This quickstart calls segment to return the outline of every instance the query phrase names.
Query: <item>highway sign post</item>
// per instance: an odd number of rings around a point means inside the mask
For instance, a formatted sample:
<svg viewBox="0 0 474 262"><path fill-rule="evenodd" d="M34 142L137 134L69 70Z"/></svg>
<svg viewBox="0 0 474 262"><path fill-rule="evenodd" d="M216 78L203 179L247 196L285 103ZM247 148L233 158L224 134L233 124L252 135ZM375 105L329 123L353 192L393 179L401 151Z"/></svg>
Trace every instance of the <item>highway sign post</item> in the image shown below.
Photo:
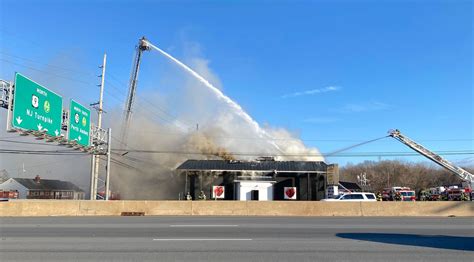
<svg viewBox="0 0 474 262"><path fill-rule="evenodd" d="M68 141L75 141L79 144L83 146L90 146L90 110L78 103L71 99L70 104L69 116L68 135Z"/></svg>
<svg viewBox="0 0 474 262"><path fill-rule="evenodd" d="M16 72L15 77L15 82L13 108L12 127L20 129L38 131L42 131L51 136L59 136L60 134L62 119L62 97L22 75Z"/></svg>

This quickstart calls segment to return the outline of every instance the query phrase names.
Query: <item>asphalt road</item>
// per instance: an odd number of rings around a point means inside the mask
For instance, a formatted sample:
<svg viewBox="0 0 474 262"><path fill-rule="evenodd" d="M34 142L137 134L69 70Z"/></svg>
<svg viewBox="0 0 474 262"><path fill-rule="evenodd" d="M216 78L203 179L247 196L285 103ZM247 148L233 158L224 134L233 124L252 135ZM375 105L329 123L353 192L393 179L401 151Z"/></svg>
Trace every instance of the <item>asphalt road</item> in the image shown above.
<svg viewBox="0 0 474 262"><path fill-rule="evenodd" d="M474 261L474 218L369 218L365 217L349 218L221 217L49 217L47 218L0 218L0 261L7 261L240 261Z"/></svg>

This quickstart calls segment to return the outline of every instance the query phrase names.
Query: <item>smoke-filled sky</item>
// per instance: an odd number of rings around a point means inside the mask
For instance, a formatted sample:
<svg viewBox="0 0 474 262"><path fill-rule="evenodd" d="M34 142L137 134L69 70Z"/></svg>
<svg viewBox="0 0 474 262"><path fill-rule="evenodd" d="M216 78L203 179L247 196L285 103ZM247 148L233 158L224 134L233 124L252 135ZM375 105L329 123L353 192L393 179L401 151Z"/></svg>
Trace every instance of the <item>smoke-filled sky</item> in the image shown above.
<svg viewBox="0 0 474 262"><path fill-rule="evenodd" d="M72 98L86 105L98 100L97 76L104 51L108 56L105 92L106 126L119 121L125 98L134 49L139 37L144 35L154 44L186 63L239 104L280 143L299 152L302 147L315 148L324 153L330 153L360 142L383 136L390 128L396 128L435 151L474 151L473 121L472 42L472 1L325 1L268 3L200 1L67 1L7 1L0 2L0 79L12 80L16 70L63 95L65 102ZM212 140L213 145L230 151L271 152L266 144L249 131L202 85L177 66L156 52L145 53L139 78L135 128L131 133L140 135L137 145L145 144L154 150L178 148L185 151L197 143L176 130L195 131L196 126ZM413 152L396 141L389 138L346 151L349 156L329 157L327 162L344 163L393 158L385 155L391 152ZM55 157L1 156L0 169L7 168L14 174L25 161L46 173L55 171L47 164L52 162L68 167L67 163L76 163L76 158L59 162ZM473 163L472 155L448 155L446 157L467 166ZM134 156L154 161L160 157L166 165L170 156ZM396 156L394 158L421 161L425 158ZM0 128L5 125L5 109L0 114ZM1 148L20 146L0 142ZM362 157L355 157L353 153L367 153ZM12 136L3 132L0 137ZM86 176L80 184L87 184Z"/></svg>

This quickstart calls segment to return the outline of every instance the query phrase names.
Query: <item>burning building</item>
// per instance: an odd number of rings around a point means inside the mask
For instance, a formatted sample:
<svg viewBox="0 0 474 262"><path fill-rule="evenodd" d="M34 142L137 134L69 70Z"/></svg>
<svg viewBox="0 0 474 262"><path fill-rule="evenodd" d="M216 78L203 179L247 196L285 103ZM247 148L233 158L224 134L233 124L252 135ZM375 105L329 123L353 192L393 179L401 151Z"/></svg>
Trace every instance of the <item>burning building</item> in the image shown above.
<svg viewBox="0 0 474 262"><path fill-rule="evenodd" d="M337 169L337 165L329 165L322 161L276 161L272 158L260 158L255 161L221 160L188 160L177 167L177 171L186 178L181 195L183 199L190 198L196 200L205 197L205 198L231 200L303 200L307 201L325 199L327 184L338 184L334 179L338 174L330 173Z"/></svg>

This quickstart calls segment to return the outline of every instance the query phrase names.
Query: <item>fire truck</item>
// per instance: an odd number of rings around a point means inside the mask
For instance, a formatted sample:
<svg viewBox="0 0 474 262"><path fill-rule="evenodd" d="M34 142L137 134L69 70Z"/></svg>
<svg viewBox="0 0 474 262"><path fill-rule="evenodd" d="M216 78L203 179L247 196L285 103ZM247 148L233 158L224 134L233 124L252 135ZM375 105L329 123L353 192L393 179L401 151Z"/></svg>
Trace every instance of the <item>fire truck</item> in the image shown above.
<svg viewBox="0 0 474 262"><path fill-rule="evenodd" d="M438 201L443 200L443 196L445 195L446 188L443 186L438 187L430 188L428 191L428 196L427 200L430 201Z"/></svg>
<svg viewBox="0 0 474 262"><path fill-rule="evenodd" d="M120 200L121 198L120 199L120 194L116 192L110 192L109 195L109 200ZM98 200L99 199L105 199L105 191L101 191L97 193Z"/></svg>
<svg viewBox="0 0 474 262"><path fill-rule="evenodd" d="M468 197L471 201L473 198L474 178L474 175L463 169L453 164L439 155L427 149L423 145L419 144L402 134L399 130L395 129L389 131L389 135L407 146L417 152L441 166L446 169L450 171L460 178L463 182L465 192L468 193Z"/></svg>
<svg viewBox="0 0 474 262"><path fill-rule="evenodd" d="M469 188L465 188L458 186L449 186L447 190L445 192L445 196L446 200L451 201L461 201L466 200L466 199L470 194L471 193Z"/></svg>
<svg viewBox="0 0 474 262"><path fill-rule="evenodd" d="M399 197L401 198L397 201L415 201L416 199L415 191L412 190L408 187L404 187L394 186L396 187L386 188L382 191L382 201L396 201L397 199L397 195L401 196Z"/></svg>

